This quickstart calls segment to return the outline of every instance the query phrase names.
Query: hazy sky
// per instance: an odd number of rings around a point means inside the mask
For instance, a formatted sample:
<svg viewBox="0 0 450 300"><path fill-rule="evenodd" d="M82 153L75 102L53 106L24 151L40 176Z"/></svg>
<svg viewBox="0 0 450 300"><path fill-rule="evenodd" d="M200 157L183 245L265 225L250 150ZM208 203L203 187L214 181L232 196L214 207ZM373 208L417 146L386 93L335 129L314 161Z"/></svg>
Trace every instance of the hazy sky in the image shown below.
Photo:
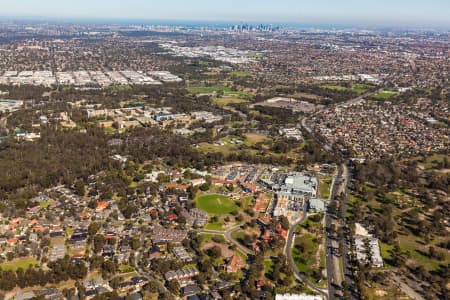
<svg viewBox="0 0 450 300"><path fill-rule="evenodd" d="M72 18L127 19L154 20L197 20L220 21L257 21L294 23L303 23L379 25L435 25L450 26L450 0L219 0L92 0L0 0L0 16L8 16Z"/></svg>

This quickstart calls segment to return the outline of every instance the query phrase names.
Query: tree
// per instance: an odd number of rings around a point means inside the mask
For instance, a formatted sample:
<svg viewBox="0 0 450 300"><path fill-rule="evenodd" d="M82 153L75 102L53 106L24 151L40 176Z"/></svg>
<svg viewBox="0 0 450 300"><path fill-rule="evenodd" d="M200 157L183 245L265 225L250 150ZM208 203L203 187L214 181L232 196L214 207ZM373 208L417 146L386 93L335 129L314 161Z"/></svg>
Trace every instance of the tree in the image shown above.
<svg viewBox="0 0 450 300"><path fill-rule="evenodd" d="M290 226L289 221L287 218L288 217L282 216L281 216L279 220L280 220L281 225L283 229L288 230Z"/></svg>
<svg viewBox="0 0 450 300"><path fill-rule="evenodd" d="M96 235L100 228L100 225L96 222L92 222L88 227L88 235L92 237Z"/></svg>
<svg viewBox="0 0 450 300"><path fill-rule="evenodd" d="M214 246L210 248L207 251L207 253L211 258L216 259L220 257L221 257L222 253L221 248L217 246Z"/></svg>
<svg viewBox="0 0 450 300"><path fill-rule="evenodd" d="M74 189L76 194L81 197L85 195L85 186L83 181L81 180L77 180L74 185Z"/></svg>
<svg viewBox="0 0 450 300"><path fill-rule="evenodd" d="M180 286L177 280L173 279L168 282L168 290L174 294L177 295L180 293Z"/></svg>
<svg viewBox="0 0 450 300"><path fill-rule="evenodd" d="M95 253L99 253L103 248L106 242L104 236L102 235L97 234L94 238L94 251Z"/></svg>

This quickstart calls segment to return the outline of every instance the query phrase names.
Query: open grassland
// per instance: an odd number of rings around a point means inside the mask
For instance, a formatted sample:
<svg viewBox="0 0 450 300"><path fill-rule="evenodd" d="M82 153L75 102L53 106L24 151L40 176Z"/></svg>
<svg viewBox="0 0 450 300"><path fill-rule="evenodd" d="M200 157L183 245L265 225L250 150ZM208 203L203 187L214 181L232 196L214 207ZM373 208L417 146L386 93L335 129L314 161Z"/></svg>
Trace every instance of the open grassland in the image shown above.
<svg viewBox="0 0 450 300"><path fill-rule="evenodd" d="M356 93L356 94L360 95L364 94L374 88L373 87L373 86L365 84L352 84L351 88L352 92Z"/></svg>
<svg viewBox="0 0 450 300"><path fill-rule="evenodd" d="M15 271L20 268L24 269L24 270L28 268L29 266L36 267L38 263L38 262L35 258L25 257L27 258L23 258L15 259L11 261L5 262L0 265L1 268L6 271L7 270Z"/></svg>
<svg viewBox="0 0 450 300"><path fill-rule="evenodd" d="M227 87L228 86L216 85L218 86L200 87L195 87L187 88L188 92L192 94L212 93L215 92L232 92L231 88Z"/></svg>
<svg viewBox="0 0 450 300"><path fill-rule="evenodd" d="M321 87L325 89L336 91L346 91L347 89L346 87L338 85L322 85Z"/></svg>
<svg viewBox="0 0 450 300"><path fill-rule="evenodd" d="M385 101L383 100L388 100L398 95L399 93L397 92L386 90L382 91L380 91L380 92L372 96L373 99L378 100Z"/></svg>
<svg viewBox="0 0 450 300"><path fill-rule="evenodd" d="M332 180L331 176L325 176L319 178L319 196L324 199L328 199L330 195L330 192Z"/></svg>
<svg viewBox="0 0 450 300"><path fill-rule="evenodd" d="M230 97L220 97L222 98L217 98L213 99L213 103L223 106L227 106L231 104L237 104L244 103L248 103L249 101L245 99Z"/></svg>
<svg viewBox="0 0 450 300"><path fill-rule="evenodd" d="M231 76L236 77L249 77L253 75L249 72L241 71L234 71L230 73Z"/></svg>
<svg viewBox="0 0 450 300"><path fill-rule="evenodd" d="M206 195L202 195L196 198L195 202L197 207L202 210L210 214L215 215L225 215L237 210L238 206L228 197L223 195L213 194Z"/></svg>

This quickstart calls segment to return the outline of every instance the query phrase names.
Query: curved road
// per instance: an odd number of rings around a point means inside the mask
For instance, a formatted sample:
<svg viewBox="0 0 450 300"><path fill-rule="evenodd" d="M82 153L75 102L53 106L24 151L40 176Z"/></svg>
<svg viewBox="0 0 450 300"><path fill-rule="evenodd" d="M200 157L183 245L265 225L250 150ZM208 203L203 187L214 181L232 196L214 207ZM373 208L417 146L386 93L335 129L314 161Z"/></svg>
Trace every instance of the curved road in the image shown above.
<svg viewBox="0 0 450 300"><path fill-rule="evenodd" d="M141 261L142 251L145 247L144 248L145 242L145 238L146 238L145 234L142 234L140 240L141 247L140 247L139 251L135 251L135 260L134 264L136 269L140 275L155 283L158 287L159 292L164 292L164 293L172 295L168 289L166 288L162 282L153 276L141 267L140 263Z"/></svg>
<svg viewBox="0 0 450 300"><path fill-rule="evenodd" d="M252 255L254 251L252 251L234 239L233 239L231 235L236 231L240 229L240 225L236 225L236 226L230 228L225 231L209 230L205 229L201 229L196 232L199 233L204 233L209 234L220 235L224 236L227 241L233 244L242 252L247 255Z"/></svg>
<svg viewBox="0 0 450 300"><path fill-rule="evenodd" d="M295 228L300 224L306 220L307 216L306 209L306 204L305 207L302 218L297 222L291 226L288 232L288 236L286 242L285 249L285 253L288 263L293 271L294 274L297 279L302 282L306 285L311 289L328 298L328 289L317 286L312 283L302 274L299 271L292 256L292 252L291 250L293 245L295 232Z"/></svg>

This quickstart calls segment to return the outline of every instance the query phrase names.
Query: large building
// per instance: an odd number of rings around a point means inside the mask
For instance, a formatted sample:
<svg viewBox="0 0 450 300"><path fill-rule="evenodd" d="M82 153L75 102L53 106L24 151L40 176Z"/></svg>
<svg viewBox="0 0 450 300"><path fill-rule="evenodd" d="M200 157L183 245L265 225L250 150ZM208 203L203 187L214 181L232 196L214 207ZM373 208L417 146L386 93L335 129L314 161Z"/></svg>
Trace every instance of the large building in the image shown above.
<svg viewBox="0 0 450 300"><path fill-rule="evenodd" d="M284 195L293 200L297 198L302 197L302 198L306 196L316 198L317 194L318 181L316 177L305 175L294 174L289 176L285 179L284 185L281 186L280 193Z"/></svg>
<svg viewBox="0 0 450 300"><path fill-rule="evenodd" d="M370 262L373 267L383 267L383 260L381 254L379 243L378 239L369 234L367 230L360 224L356 222L355 227L355 244L357 260L362 263L367 263L370 257Z"/></svg>
<svg viewBox="0 0 450 300"><path fill-rule="evenodd" d="M21 108L23 104L23 101L17 100L0 99L0 112L5 112L7 111L12 112L17 110Z"/></svg>
<svg viewBox="0 0 450 300"><path fill-rule="evenodd" d="M284 177L283 182L279 185L272 187L276 191L276 204L273 211L273 215L276 217L281 216L286 216L292 222L296 220L304 209L308 199L316 197L318 184L317 178L312 176L295 173Z"/></svg>

